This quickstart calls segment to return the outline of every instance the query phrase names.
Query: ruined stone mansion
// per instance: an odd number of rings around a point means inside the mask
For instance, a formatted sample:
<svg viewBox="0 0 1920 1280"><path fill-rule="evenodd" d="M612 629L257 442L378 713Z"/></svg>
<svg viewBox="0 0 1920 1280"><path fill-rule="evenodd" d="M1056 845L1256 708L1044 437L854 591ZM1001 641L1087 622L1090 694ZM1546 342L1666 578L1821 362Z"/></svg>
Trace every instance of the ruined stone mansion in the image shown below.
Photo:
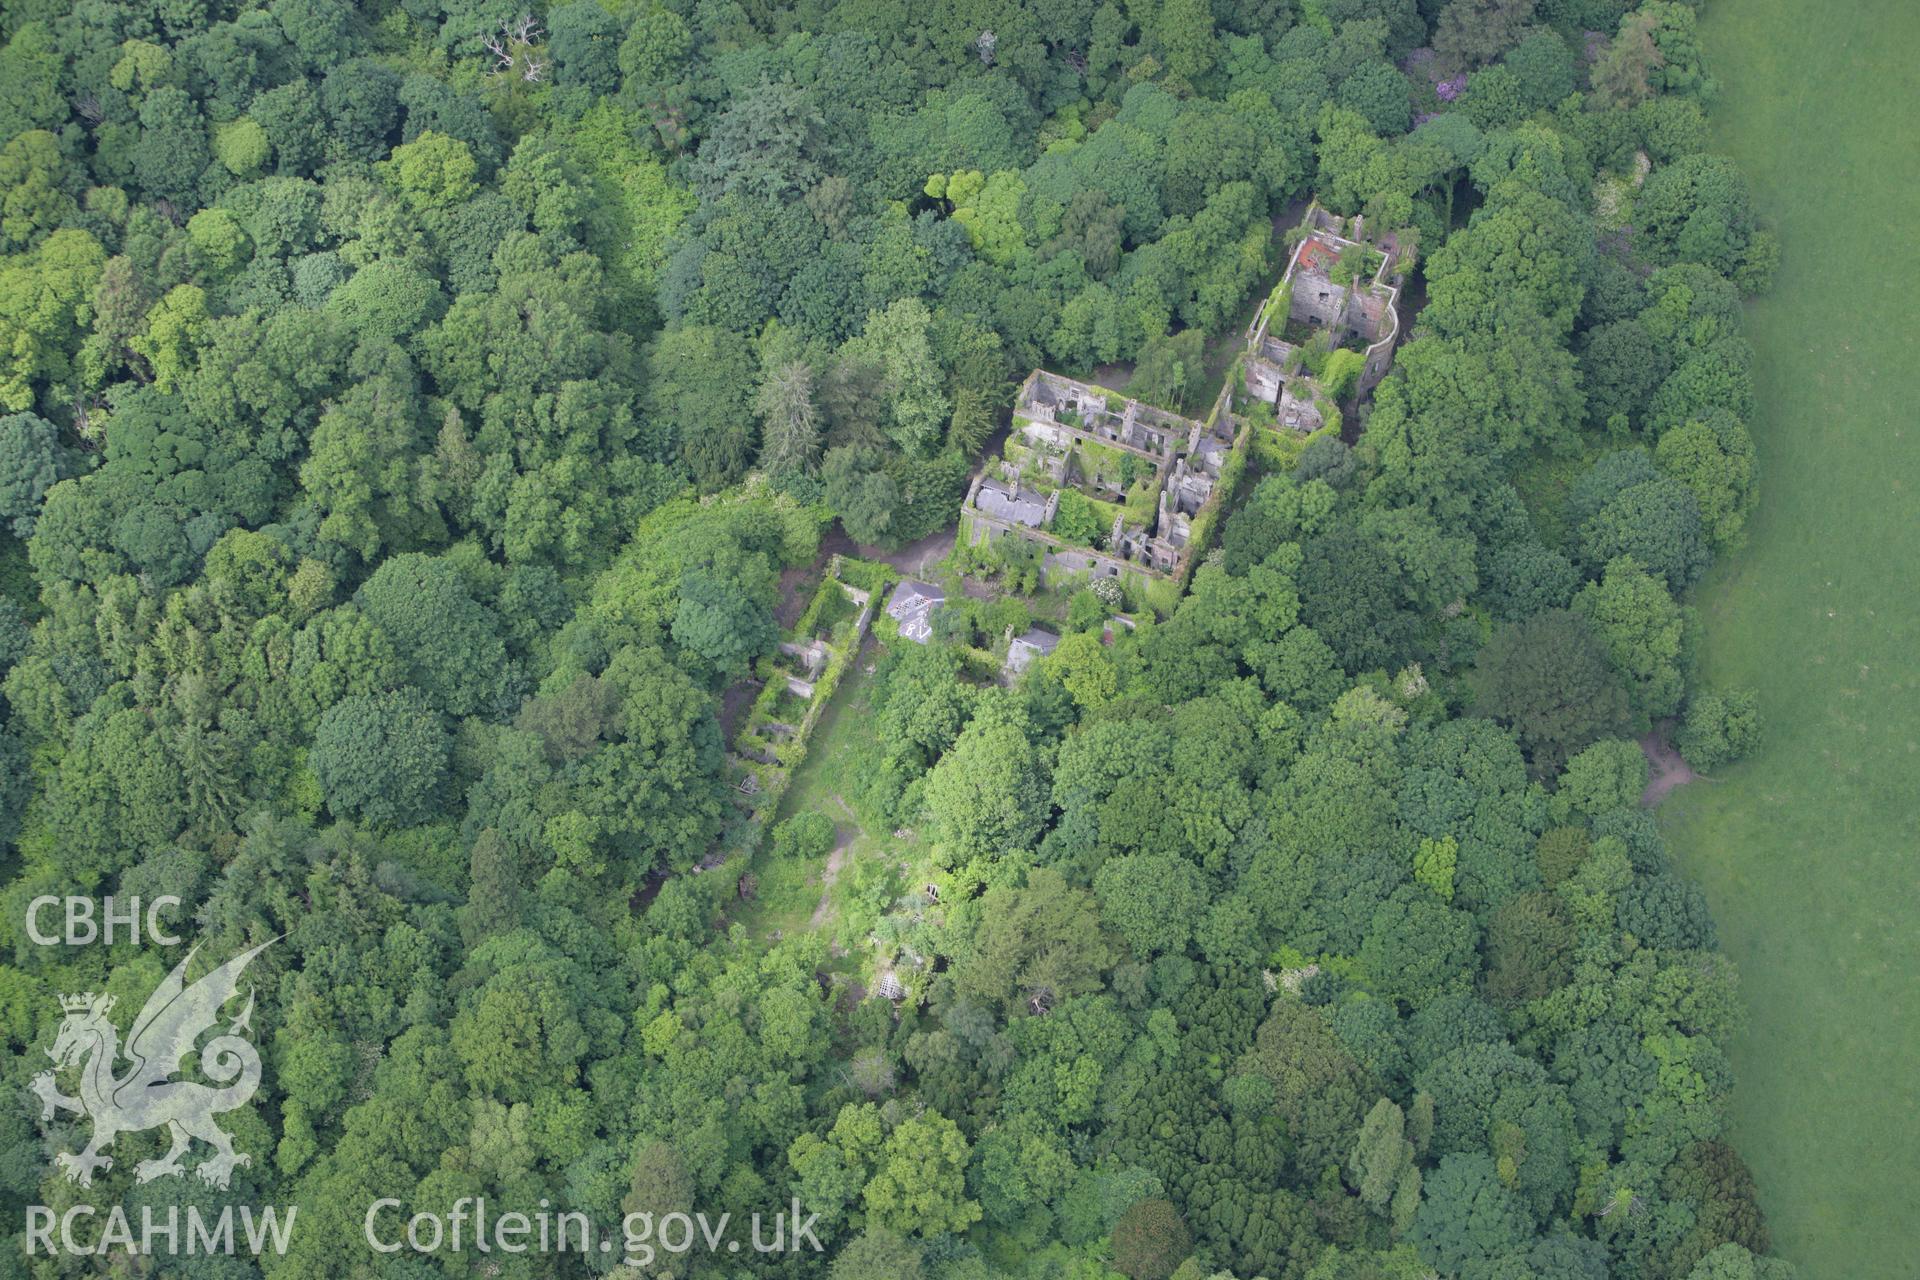
<svg viewBox="0 0 1920 1280"><path fill-rule="evenodd" d="M1325 425L1330 397L1318 377L1308 371L1315 350L1359 349L1362 364L1350 398L1356 403L1366 398L1387 372L1400 332L1398 305L1407 256L1398 233L1389 233L1368 244L1362 218L1344 219L1311 205L1298 232L1298 241L1281 281L1249 328L1243 378L1249 400L1274 406L1277 426L1308 434ZM1355 256L1361 269L1341 270Z"/></svg>
<svg viewBox="0 0 1920 1280"><path fill-rule="evenodd" d="M1233 440L1231 419L1222 415L1210 426L1054 373L1035 371L1022 385L1014 409L1014 427L1002 457L974 480L963 506L962 531L972 543L1013 534L1044 545L1045 576L1078 573L1118 577L1133 570L1172 575L1181 566L1193 520L1211 498ZM1093 515L1096 546L1064 534L1060 504L1077 500Z"/></svg>
<svg viewBox="0 0 1920 1280"><path fill-rule="evenodd" d="M1036 546L1046 580L1072 576L1171 579L1185 573L1198 519L1225 497L1222 474L1252 421L1272 418L1273 428L1307 434L1327 425L1334 402L1314 372L1338 349L1358 351L1363 361L1351 392L1356 401L1368 395L1388 369L1401 330L1397 310L1404 256L1394 235L1367 242L1361 220L1340 218L1310 206L1283 277L1248 328L1245 354L1205 421L1191 419L1093 385L1042 370L1031 372L1018 391L1006 446L974 479L961 506L960 537L971 546L1013 536Z"/></svg>

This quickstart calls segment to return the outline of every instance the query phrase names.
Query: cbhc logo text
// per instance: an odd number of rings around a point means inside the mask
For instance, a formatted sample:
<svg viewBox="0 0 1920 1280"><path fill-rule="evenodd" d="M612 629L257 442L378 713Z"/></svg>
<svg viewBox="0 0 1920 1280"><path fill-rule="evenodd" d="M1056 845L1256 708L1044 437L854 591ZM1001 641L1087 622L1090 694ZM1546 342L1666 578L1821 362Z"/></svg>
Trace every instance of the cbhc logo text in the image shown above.
<svg viewBox="0 0 1920 1280"><path fill-rule="evenodd" d="M142 914L142 902L138 896L118 901L111 895L97 901L89 897L44 895L31 900L26 915L27 936L38 945L86 946L98 942L108 946L120 941L138 946L147 940L159 946L176 946L182 939L163 930L159 917L164 909L180 907L181 898L169 894L154 898ZM42 917L51 914L53 924L64 923L64 931L52 934L42 929ZM64 907L63 913L53 914L50 909Z"/></svg>

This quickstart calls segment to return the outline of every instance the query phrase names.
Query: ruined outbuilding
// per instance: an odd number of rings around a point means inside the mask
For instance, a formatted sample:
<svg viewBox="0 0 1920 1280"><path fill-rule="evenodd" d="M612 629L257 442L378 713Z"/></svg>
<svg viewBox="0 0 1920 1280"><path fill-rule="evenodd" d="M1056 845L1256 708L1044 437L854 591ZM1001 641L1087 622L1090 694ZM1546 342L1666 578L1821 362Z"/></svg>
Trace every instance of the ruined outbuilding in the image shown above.
<svg viewBox="0 0 1920 1280"><path fill-rule="evenodd" d="M1009 678L1016 678L1034 662L1053 653L1061 638L1054 633L1036 628L1030 629L1020 636L1012 636L1010 627L1006 656L1003 666L1003 673Z"/></svg>
<svg viewBox="0 0 1920 1280"><path fill-rule="evenodd" d="M944 593L935 585L906 578L896 586L886 606L886 613L897 625L901 638L921 644L931 641L933 618L945 601Z"/></svg>

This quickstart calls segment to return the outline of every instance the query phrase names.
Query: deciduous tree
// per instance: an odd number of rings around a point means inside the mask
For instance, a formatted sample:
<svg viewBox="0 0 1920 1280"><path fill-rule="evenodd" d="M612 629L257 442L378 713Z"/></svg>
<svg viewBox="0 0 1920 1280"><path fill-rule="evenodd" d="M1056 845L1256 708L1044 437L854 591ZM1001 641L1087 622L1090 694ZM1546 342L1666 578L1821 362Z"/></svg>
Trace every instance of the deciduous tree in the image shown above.
<svg viewBox="0 0 1920 1280"><path fill-rule="evenodd" d="M405 826L427 818L437 803L447 767L448 739L436 713L415 690L404 688L388 692L348 697L325 711L316 728L311 764L331 810L338 816L361 818L380 826Z"/></svg>

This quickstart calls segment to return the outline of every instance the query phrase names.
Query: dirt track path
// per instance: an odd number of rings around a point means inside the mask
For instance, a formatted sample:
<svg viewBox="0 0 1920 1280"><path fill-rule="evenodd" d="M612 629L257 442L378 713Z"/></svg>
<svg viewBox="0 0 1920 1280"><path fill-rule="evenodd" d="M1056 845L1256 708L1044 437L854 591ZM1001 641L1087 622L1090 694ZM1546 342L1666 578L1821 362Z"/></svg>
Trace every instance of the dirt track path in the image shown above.
<svg viewBox="0 0 1920 1280"><path fill-rule="evenodd" d="M847 861L849 851L858 831L857 822L850 808L838 793L831 796L834 805L855 825L849 826L837 821L835 825L835 845L829 853L821 876L822 890L821 898L809 920L809 928L817 930L824 924L832 909L832 889Z"/></svg>
<svg viewBox="0 0 1920 1280"><path fill-rule="evenodd" d="M1649 779L1640 800L1643 807L1655 807L1675 788L1699 780L1700 776L1687 763L1665 738L1665 725L1657 727L1639 739L1639 744L1649 763Z"/></svg>

